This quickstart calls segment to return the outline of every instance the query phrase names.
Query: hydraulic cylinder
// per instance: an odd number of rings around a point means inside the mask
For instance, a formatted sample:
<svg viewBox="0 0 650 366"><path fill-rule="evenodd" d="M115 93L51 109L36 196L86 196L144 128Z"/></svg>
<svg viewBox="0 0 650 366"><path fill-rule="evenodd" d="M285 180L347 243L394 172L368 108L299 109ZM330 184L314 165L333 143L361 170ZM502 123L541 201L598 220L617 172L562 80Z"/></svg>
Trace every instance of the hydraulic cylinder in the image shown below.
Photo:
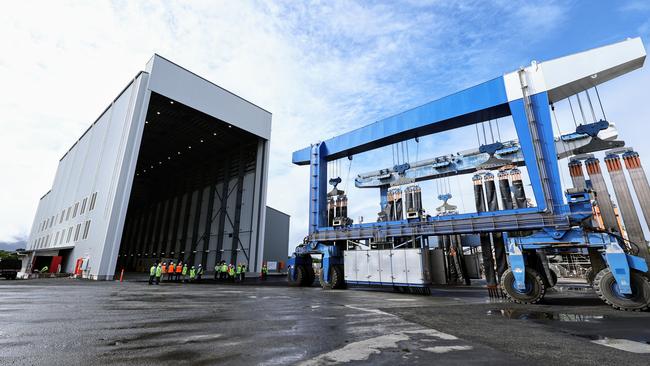
<svg viewBox="0 0 650 366"><path fill-rule="evenodd" d="M581 161L572 159L568 164L568 166L572 182L574 188L579 189L586 189L586 181L585 179Z"/></svg>
<svg viewBox="0 0 650 366"><path fill-rule="evenodd" d="M621 161L619 155L613 154L608 154L604 160L609 173L618 203L619 211L622 216L623 223L628 234L628 238L635 246L639 248L639 254L647 259L648 252L646 242L638 215L637 214L632 198L622 167Z"/></svg>
<svg viewBox="0 0 650 366"><path fill-rule="evenodd" d="M596 201L598 205L603 223L608 231L620 233L619 227L614 210L613 204L603 177L598 158L590 158L585 161L585 166L591 182L592 187L596 194Z"/></svg>

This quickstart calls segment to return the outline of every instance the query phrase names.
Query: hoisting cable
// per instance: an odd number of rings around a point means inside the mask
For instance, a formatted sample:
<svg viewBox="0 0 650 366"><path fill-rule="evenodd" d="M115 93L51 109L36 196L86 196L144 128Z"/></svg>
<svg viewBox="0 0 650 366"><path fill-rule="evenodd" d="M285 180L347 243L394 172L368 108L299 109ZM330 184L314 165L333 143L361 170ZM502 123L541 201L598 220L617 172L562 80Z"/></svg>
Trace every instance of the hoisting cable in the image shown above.
<svg viewBox="0 0 650 366"><path fill-rule="evenodd" d="M576 94L577 99L579 108L580 110L583 122L583 124L586 124L586 120L585 116L581 102L579 95L579 94L580 93Z"/></svg>
<svg viewBox="0 0 650 366"><path fill-rule="evenodd" d="M416 157L415 162L416 162L420 161L418 160L419 156L419 141L418 137L415 137L416 147Z"/></svg>
<svg viewBox="0 0 650 366"><path fill-rule="evenodd" d="M465 212L465 208L463 196L460 183L460 179L459 179L458 175L455 175L456 180L458 188L458 194L460 195L461 203L461 204L463 208L463 212Z"/></svg>
<svg viewBox="0 0 650 366"><path fill-rule="evenodd" d="M600 106L604 121L605 120L607 120L603 107L599 94L598 90L596 85L594 85L594 88L596 92L598 101Z"/></svg>
<svg viewBox="0 0 650 366"><path fill-rule="evenodd" d="M410 163L411 161L410 162L409 148L408 141L410 140L408 140L404 141L404 142L406 146L406 154L407 160L406 158L406 163Z"/></svg>
<svg viewBox="0 0 650 366"><path fill-rule="evenodd" d="M484 122L481 122L482 129L483 131L483 135L485 144L487 144L486 132L484 124Z"/></svg>
<svg viewBox="0 0 650 366"><path fill-rule="evenodd" d="M499 119L498 118L495 120L498 136L499 141L503 141L501 139L499 123Z"/></svg>
<svg viewBox="0 0 650 366"><path fill-rule="evenodd" d="M350 156L348 159L348 171L347 173L345 187L344 191L347 195L349 193L347 190L348 187L350 174L352 161L352 157Z"/></svg>
<svg viewBox="0 0 650 366"><path fill-rule="evenodd" d="M570 98L571 97L567 98L569 103L570 108L574 123L574 126L577 127L577 123L574 112Z"/></svg>
<svg viewBox="0 0 650 366"><path fill-rule="evenodd" d="M492 132L492 120L489 120L488 123L490 127L490 135L492 138L492 143L494 143L494 132Z"/></svg>
<svg viewBox="0 0 650 366"><path fill-rule="evenodd" d="M592 102L590 96L587 89L585 92L587 96L588 101L590 109L592 114L593 122L596 122L596 116L593 107Z"/></svg>
<svg viewBox="0 0 650 366"><path fill-rule="evenodd" d="M402 153L402 163L406 162L405 161L405 155L406 157L405 153L404 142L401 142L400 145L401 145Z"/></svg>
<svg viewBox="0 0 650 366"><path fill-rule="evenodd" d="M477 137L477 141L479 146L481 145L480 137L479 133L478 124L479 123L475 124Z"/></svg>

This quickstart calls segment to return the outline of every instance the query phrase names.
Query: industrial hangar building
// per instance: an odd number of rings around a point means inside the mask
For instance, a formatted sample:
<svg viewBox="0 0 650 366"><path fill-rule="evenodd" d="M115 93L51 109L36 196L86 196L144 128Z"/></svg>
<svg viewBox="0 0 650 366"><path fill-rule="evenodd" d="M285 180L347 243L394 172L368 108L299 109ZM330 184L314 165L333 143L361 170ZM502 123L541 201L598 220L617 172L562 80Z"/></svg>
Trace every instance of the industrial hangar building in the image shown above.
<svg viewBox="0 0 650 366"><path fill-rule="evenodd" d="M53 271L79 274L85 278L104 280L113 278L117 270L142 270L158 259L182 260L195 265L202 263L208 270L221 260L231 263L246 263L251 272L259 272L263 260L266 207L266 195L271 113L229 92L158 55L154 55L142 72L138 73L91 126L60 160L52 189L41 198L34 221L23 266L24 274L46 265Z"/></svg>

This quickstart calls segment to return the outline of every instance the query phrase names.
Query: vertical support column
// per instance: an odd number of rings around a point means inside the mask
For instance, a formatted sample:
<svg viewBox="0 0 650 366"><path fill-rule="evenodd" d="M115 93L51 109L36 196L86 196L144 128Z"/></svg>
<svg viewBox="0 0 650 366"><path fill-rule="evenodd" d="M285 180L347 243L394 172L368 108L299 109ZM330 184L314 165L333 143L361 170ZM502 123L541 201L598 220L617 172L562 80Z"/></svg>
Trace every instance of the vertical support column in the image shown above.
<svg viewBox="0 0 650 366"><path fill-rule="evenodd" d="M309 206L310 210L309 221L309 234L315 233L319 227L326 226L327 214L327 178L326 147L323 142L311 145L310 168L310 181Z"/></svg>
<svg viewBox="0 0 650 366"><path fill-rule="evenodd" d="M496 286L497 282L494 267L494 263L492 251L490 235L485 233L479 234L481 246L484 270L487 284L489 286ZM486 212L486 207L483 190L482 177L477 174L472 179L474 186L475 203L477 212Z"/></svg>
<svg viewBox="0 0 650 366"><path fill-rule="evenodd" d="M598 159L593 157L585 160L585 166L593 188L596 194L596 199L605 227L605 229L614 232L620 232L613 206L608 190L603 177Z"/></svg>
<svg viewBox="0 0 650 366"><path fill-rule="evenodd" d="M624 161L632 182L636 195L638 199L646 222L650 229L650 185L640 161L639 154L633 151L628 151L622 155Z"/></svg>
<svg viewBox="0 0 650 366"><path fill-rule="evenodd" d="M235 265L237 264L238 254L240 243L240 229L242 206L244 178L245 172L245 161L244 151L240 149L238 171L236 186L237 194L236 192L235 211L233 229L232 242L231 246L232 250L232 260ZM242 246L241 250L244 251L244 255L248 262L248 255ZM247 267L251 264L246 263Z"/></svg>
<svg viewBox="0 0 650 366"><path fill-rule="evenodd" d="M525 98L509 102L511 112L524 158L538 208L551 212L564 205L564 200L560 177L549 106L548 94L544 92L529 96L524 91ZM522 89L526 88L524 79Z"/></svg>
<svg viewBox="0 0 650 366"><path fill-rule="evenodd" d="M182 191L178 194L177 202L178 200L176 214L173 227L172 235L170 240L171 242L171 247L170 251L174 253L174 257L178 261L182 260L180 253L181 249L180 248L179 232L182 228L182 223L185 217L183 214L185 205L187 204L186 194Z"/></svg>
<svg viewBox="0 0 650 366"><path fill-rule="evenodd" d="M572 159L568 164L568 166L572 182L573 187L577 189L586 189L586 181L585 179L581 161Z"/></svg>
<svg viewBox="0 0 650 366"><path fill-rule="evenodd" d="M213 216L214 202L216 194L216 184L211 186L210 185L210 189L208 198L208 202L204 232L202 238L204 245L202 246L201 259L201 264L207 267L207 257L209 248L209 244L211 236L211 229L213 220Z"/></svg>
<svg viewBox="0 0 650 366"><path fill-rule="evenodd" d="M178 229L178 216L182 197L181 193L177 190L173 198L172 204L172 208L168 224L167 232L166 243L165 251L170 258L173 258L173 255L175 255L175 239L178 235L176 233Z"/></svg>
<svg viewBox="0 0 650 366"><path fill-rule="evenodd" d="M165 247L163 240L164 231L166 230L165 219L167 211L170 209L170 201L169 199L165 201L161 201L161 209L157 220L158 222L155 235L155 252L157 253L158 257L163 258L162 253Z"/></svg>
<svg viewBox="0 0 650 366"><path fill-rule="evenodd" d="M193 192L190 188L186 195L187 196L184 213L184 218L181 236L179 240L179 245L178 256L179 260L181 260L185 263L187 263L187 257L184 252L187 245L188 237L189 225L191 209L193 198Z"/></svg>
<svg viewBox="0 0 650 366"><path fill-rule="evenodd" d="M220 198L220 203L217 240L217 245L216 249L217 255L217 261L223 260L223 256L222 254L224 238L225 227L225 223L227 212L227 206L229 194L230 170L230 164L231 156L230 155L224 160L223 173L223 180L221 193Z"/></svg>
<svg viewBox="0 0 650 366"><path fill-rule="evenodd" d="M193 221L192 237L190 239L190 244L191 242L188 264L189 267L195 264L196 252L198 243L203 239L199 237L199 227L200 223L203 200L203 196L204 188L199 188L197 192L197 199Z"/></svg>
<svg viewBox="0 0 650 366"><path fill-rule="evenodd" d="M627 182L622 169L621 161L618 154L608 154L604 160L611 178L614 189L616 195L621 216L630 241L639 248L639 255L649 260L650 256L639 218L638 217Z"/></svg>

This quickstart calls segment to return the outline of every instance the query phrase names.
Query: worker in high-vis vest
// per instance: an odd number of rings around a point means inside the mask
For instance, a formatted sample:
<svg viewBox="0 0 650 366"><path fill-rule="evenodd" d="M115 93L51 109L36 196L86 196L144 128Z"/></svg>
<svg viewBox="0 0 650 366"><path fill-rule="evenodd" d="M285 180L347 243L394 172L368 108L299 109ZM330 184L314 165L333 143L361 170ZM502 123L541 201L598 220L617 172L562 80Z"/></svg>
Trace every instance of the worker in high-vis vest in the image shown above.
<svg viewBox="0 0 650 366"><path fill-rule="evenodd" d="M149 285L153 285L155 277L156 271L156 265L154 262L150 268L150 270L149 275L150 273L149 281Z"/></svg>
<svg viewBox="0 0 650 366"><path fill-rule="evenodd" d="M167 274L167 268L168 270L167 264L168 263L164 262L162 264L162 273L161 280L164 280L165 275Z"/></svg>
<svg viewBox="0 0 650 366"><path fill-rule="evenodd" d="M196 271L194 266L191 266L190 270L189 271L189 280L190 282L194 282L196 277Z"/></svg>
<svg viewBox="0 0 650 366"><path fill-rule="evenodd" d="M175 266L173 262L174 261L170 261L170 262L168 266L168 281L172 281L175 271Z"/></svg>
<svg viewBox="0 0 650 366"><path fill-rule="evenodd" d="M214 280L218 280L216 279L220 278L221 269L221 265L218 263L217 263L214 268Z"/></svg>
<svg viewBox="0 0 650 366"><path fill-rule="evenodd" d="M228 278L228 270L229 270L228 266L225 261L222 261L221 270L221 279L223 280L227 280Z"/></svg>
<svg viewBox="0 0 650 366"><path fill-rule="evenodd" d="M241 268L242 270L241 264L237 264L235 273L236 277L235 278L236 282L239 282L241 279Z"/></svg>
<svg viewBox="0 0 650 366"><path fill-rule="evenodd" d="M180 281L182 270L183 268L182 261L179 260L178 264L176 265L175 272L175 281Z"/></svg>
<svg viewBox="0 0 650 366"><path fill-rule="evenodd" d="M235 269L233 265L231 263L228 267L228 271L229 279L230 281L234 282L235 276Z"/></svg>
<svg viewBox="0 0 650 366"><path fill-rule="evenodd" d="M182 270L182 281L185 282L186 282L186 278L188 271L187 264L184 264Z"/></svg>
<svg viewBox="0 0 650 366"><path fill-rule="evenodd" d="M241 267L240 277L240 281L243 282L245 281L245 276L247 268L246 264L242 264Z"/></svg>
<svg viewBox="0 0 650 366"><path fill-rule="evenodd" d="M260 274L260 279L261 277L262 281L266 281L266 276L270 275L269 274L269 267L266 266L266 263L262 264L262 270Z"/></svg>
<svg viewBox="0 0 650 366"><path fill-rule="evenodd" d="M162 265L160 262L156 268L155 275L156 284L158 285L160 282L160 281L162 274Z"/></svg>

